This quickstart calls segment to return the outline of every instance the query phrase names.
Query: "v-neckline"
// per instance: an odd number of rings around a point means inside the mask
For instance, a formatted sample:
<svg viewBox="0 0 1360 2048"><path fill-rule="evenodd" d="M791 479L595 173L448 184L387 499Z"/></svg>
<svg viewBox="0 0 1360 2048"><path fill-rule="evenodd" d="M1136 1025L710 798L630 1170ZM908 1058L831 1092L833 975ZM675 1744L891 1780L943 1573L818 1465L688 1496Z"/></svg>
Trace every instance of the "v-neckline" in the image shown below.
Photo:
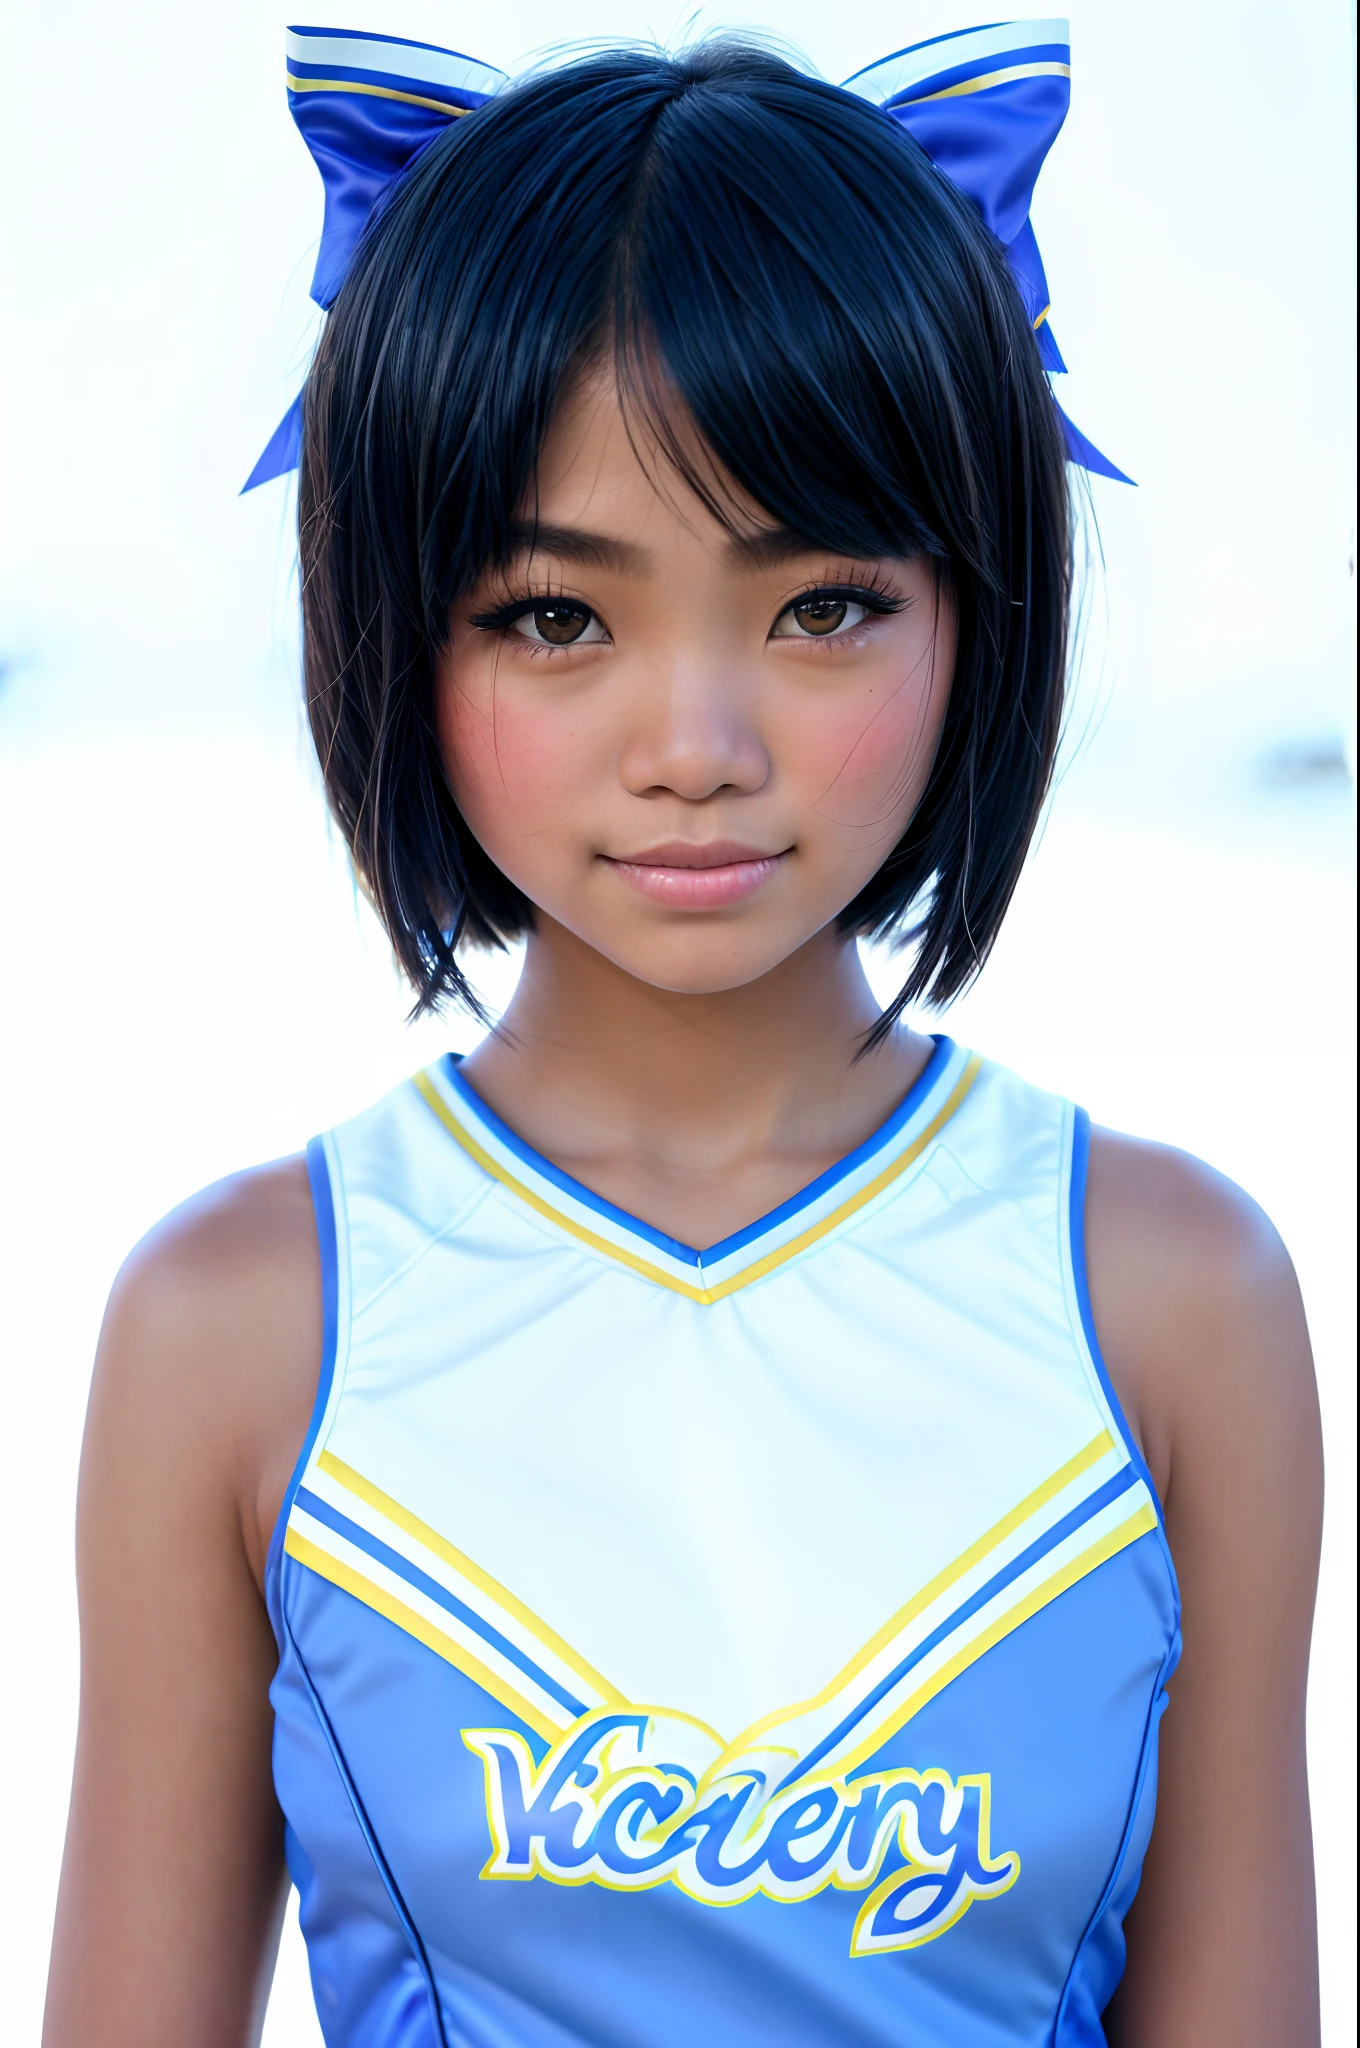
<svg viewBox="0 0 1360 2048"><path fill-rule="evenodd" d="M457 1055L450 1054L415 1079L417 1087L453 1138L511 1193L576 1240L650 1278L705 1303L725 1296L827 1233L909 1165L966 1095L980 1063L939 1034L925 1066L902 1100L866 1140L769 1212L702 1250L681 1242L602 1196L537 1151L494 1112L459 1071Z"/></svg>

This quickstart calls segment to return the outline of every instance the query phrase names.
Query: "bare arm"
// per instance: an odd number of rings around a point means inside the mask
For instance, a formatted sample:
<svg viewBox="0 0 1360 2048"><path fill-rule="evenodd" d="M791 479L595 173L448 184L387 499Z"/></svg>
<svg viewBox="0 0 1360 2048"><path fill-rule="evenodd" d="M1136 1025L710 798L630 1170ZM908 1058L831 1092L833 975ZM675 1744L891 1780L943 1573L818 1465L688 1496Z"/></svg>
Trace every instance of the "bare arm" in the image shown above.
<svg viewBox="0 0 1360 2048"><path fill-rule="evenodd" d="M1128 1919L1128 1972L1106 2020L1117 2048L1308 2048L1318 2040L1315 1908L1305 1749L1306 1677L1320 1538L1322 1475L1318 1409L1305 1321L1292 1266L1271 1225L1238 1189L1184 1156L1102 1133L1093 1138L1087 1217L1092 1304L1103 1351L1164 1499L1168 1536L1182 1591L1184 1650L1163 1721L1157 1816L1140 1892Z"/></svg>
<svg viewBox="0 0 1360 2048"><path fill-rule="evenodd" d="M304 1164L296 1160L224 1183L171 1217L133 1254L114 1289L100 1339L82 1457L77 1540L83 1670L77 1755L48 1989L43 2048L240 2048L259 2037L285 1894L281 1820L272 1791L270 1685L277 1658L261 1592L267 1542L310 1411L322 1347L319 1263Z"/></svg>

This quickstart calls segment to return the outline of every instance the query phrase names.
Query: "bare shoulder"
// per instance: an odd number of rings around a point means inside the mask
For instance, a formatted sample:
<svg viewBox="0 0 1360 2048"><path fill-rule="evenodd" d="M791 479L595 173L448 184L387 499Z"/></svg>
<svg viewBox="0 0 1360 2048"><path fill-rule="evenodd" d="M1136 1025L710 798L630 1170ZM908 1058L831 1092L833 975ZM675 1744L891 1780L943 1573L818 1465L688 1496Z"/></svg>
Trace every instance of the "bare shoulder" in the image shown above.
<svg viewBox="0 0 1360 2048"><path fill-rule="evenodd" d="M1272 1223L1241 1189L1194 1158L1102 1131L1092 1138L1086 1217L1091 1302L1102 1353L1164 1503L1166 1533L1179 1587L1183 1645L1161 1734L1157 1817L1137 1899L1126 1924L1129 1966L1107 2024L1111 2042L1174 2048L1262 2048L1317 2041L1316 1955L1304 1733L1307 1662L1321 1534L1322 1466L1318 1409L1306 1323L1292 1263Z"/></svg>
<svg viewBox="0 0 1360 2048"><path fill-rule="evenodd" d="M1102 1352L1164 1497L1177 1466L1242 1432L1310 1434L1316 1427L1316 1396L1305 1319L1292 1261L1272 1222L1243 1190L1201 1161L1172 1148L1097 1129L1092 1135L1086 1214L1087 1252L1092 1307ZM1225 1430L1226 1411L1235 1421Z"/></svg>
<svg viewBox="0 0 1360 2048"><path fill-rule="evenodd" d="M96 1451L133 1437L143 1446L149 1479L157 1462L194 1469L239 1505L243 1540L257 1582L261 1579L269 1535L311 1412L320 1366L322 1327L320 1261L305 1161L298 1156L233 1176L189 1199L155 1227L124 1262L111 1294L99 1343L88 1432Z"/></svg>
<svg viewBox="0 0 1360 2048"><path fill-rule="evenodd" d="M173 1212L132 1252L115 1283L100 1336L82 1453L77 1519L77 1564L81 1633L81 1711L44 2035L48 2043L237 2043L256 2038L283 1900L283 1830L270 1776L270 1684L279 1656L261 1593L268 1540L309 1416L321 1356L321 1274L304 1163L293 1159L221 1182Z"/></svg>
<svg viewBox="0 0 1360 2048"><path fill-rule="evenodd" d="M1098 1129L1092 1133L1087 1203L1088 1256L1099 1272L1110 1304L1138 1317L1146 1337L1182 1329L1186 1317L1237 1319L1298 1297L1292 1264L1277 1230L1259 1206L1235 1183L1194 1157L1169 1147Z"/></svg>

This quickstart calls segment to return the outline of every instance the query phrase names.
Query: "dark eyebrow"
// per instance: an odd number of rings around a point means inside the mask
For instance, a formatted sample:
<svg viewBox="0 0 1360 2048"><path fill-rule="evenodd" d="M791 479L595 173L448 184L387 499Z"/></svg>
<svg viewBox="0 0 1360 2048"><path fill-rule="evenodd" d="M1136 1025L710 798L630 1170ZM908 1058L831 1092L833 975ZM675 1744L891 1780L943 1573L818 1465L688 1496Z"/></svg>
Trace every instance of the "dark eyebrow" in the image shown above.
<svg viewBox="0 0 1360 2048"><path fill-rule="evenodd" d="M754 572L782 566L792 561L811 555L825 555L828 551L826 547L787 527L776 525L745 533L733 533L727 541L725 552L730 563L736 567Z"/></svg>
<svg viewBox="0 0 1360 2048"><path fill-rule="evenodd" d="M511 528L509 558L515 558L543 554L581 566L600 568L624 575L643 575L652 567L652 557L646 550L632 543L580 529L517 521Z"/></svg>
<svg viewBox="0 0 1360 2048"><path fill-rule="evenodd" d="M652 554L635 544L587 530L521 521L510 528L510 559L541 554L586 567L602 568L618 574L640 576L649 573L654 565ZM787 527L775 525L729 536L724 552L731 566L752 572L779 567L808 555L826 553L826 547Z"/></svg>

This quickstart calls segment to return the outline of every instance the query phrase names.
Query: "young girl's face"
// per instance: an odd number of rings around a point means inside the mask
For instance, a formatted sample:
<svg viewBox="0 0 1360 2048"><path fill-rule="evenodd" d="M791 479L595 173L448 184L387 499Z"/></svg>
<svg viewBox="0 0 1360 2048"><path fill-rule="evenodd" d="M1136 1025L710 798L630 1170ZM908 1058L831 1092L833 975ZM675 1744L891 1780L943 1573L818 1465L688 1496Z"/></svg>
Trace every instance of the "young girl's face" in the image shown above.
<svg viewBox="0 0 1360 2048"><path fill-rule="evenodd" d="M455 799L482 848L546 918L637 977L667 990L706 994L755 980L823 931L876 872L901 835L927 781L951 682L955 639L953 610L927 561L839 556L808 546L734 493L741 518L734 539L623 413L611 378L588 379L564 406L542 449L535 498L524 506L524 551L456 604L435 694L441 747Z"/></svg>

